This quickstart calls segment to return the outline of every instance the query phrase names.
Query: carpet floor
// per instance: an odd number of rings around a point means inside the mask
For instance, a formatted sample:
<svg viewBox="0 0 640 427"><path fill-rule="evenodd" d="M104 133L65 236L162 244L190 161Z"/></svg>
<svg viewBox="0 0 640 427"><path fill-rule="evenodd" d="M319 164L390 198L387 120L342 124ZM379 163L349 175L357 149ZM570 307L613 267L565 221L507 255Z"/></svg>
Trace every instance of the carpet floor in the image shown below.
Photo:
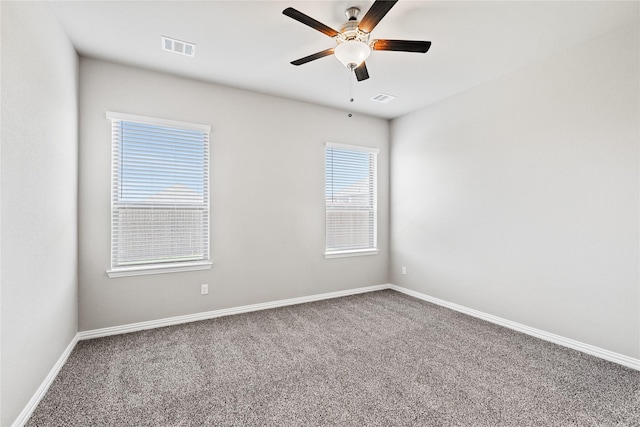
<svg viewBox="0 0 640 427"><path fill-rule="evenodd" d="M388 290L83 341L79 342L28 422L27 426L238 426L252 425L289 426L640 426L640 372L566 348L392 291Z"/></svg>

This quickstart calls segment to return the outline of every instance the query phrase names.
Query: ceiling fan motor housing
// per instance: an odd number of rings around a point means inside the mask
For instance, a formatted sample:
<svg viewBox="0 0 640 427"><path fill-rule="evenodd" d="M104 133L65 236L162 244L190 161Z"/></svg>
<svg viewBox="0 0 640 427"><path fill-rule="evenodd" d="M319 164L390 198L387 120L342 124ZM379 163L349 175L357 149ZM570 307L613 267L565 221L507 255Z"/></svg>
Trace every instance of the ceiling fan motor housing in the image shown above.
<svg viewBox="0 0 640 427"><path fill-rule="evenodd" d="M336 37L338 44L353 40L368 44L369 38L369 33L364 32L358 28L359 23L358 16L360 12L360 9L356 7L350 7L345 12L346 17L348 19L341 28L339 33Z"/></svg>
<svg viewBox="0 0 640 427"><path fill-rule="evenodd" d="M347 21L341 28L340 33L336 37L338 43L347 41L351 40L355 40L367 43L369 39L369 34L362 31L358 29L358 21Z"/></svg>

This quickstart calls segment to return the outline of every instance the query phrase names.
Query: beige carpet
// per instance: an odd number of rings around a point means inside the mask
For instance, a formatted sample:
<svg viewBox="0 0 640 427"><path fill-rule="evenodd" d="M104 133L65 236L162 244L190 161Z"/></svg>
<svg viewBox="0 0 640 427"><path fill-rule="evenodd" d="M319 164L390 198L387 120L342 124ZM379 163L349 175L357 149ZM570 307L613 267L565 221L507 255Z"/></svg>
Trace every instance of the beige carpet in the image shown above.
<svg viewBox="0 0 640 427"><path fill-rule="evenodd" d="M640 426L640 372L521 334L393 291L388 290L80 342L28 423L32 426L188 426L192 425L399 426Z"/></svg>

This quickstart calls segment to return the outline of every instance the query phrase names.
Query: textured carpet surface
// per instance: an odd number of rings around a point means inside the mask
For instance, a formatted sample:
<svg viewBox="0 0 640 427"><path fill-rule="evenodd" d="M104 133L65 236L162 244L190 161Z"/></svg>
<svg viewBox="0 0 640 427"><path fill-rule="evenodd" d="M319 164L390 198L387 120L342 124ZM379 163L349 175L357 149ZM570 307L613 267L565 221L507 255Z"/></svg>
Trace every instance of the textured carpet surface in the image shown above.
<svg viewBox="0 0 640 427"><path fill-rule="evenodd" d="M28 423L28 426L263 425L410 426L640 426L640 372L518 333L393 291L383 291L79 342Z"/></svg>

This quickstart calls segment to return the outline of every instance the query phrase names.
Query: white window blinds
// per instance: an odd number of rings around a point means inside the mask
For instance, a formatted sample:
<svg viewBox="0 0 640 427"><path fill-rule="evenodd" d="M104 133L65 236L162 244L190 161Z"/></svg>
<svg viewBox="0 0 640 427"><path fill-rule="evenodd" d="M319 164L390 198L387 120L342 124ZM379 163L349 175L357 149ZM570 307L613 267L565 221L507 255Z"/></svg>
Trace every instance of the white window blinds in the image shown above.
<svg viewBox="0 0 640 427"><path fill-rule="evenodd" d="M326 205L326 242L325 255L329 257L333 255L339 256L377 253L377 149L339 144L327 143L325 150L326 181L325 185Z"/></svg>
<svg viewBox="0 0 640 427"><path fill-rule="evenodd" d="M209 260L209 127L205 126L108 112L107 117L112 120L112 228L111 249L112 269L154 265L171 265Z"/></svg>

